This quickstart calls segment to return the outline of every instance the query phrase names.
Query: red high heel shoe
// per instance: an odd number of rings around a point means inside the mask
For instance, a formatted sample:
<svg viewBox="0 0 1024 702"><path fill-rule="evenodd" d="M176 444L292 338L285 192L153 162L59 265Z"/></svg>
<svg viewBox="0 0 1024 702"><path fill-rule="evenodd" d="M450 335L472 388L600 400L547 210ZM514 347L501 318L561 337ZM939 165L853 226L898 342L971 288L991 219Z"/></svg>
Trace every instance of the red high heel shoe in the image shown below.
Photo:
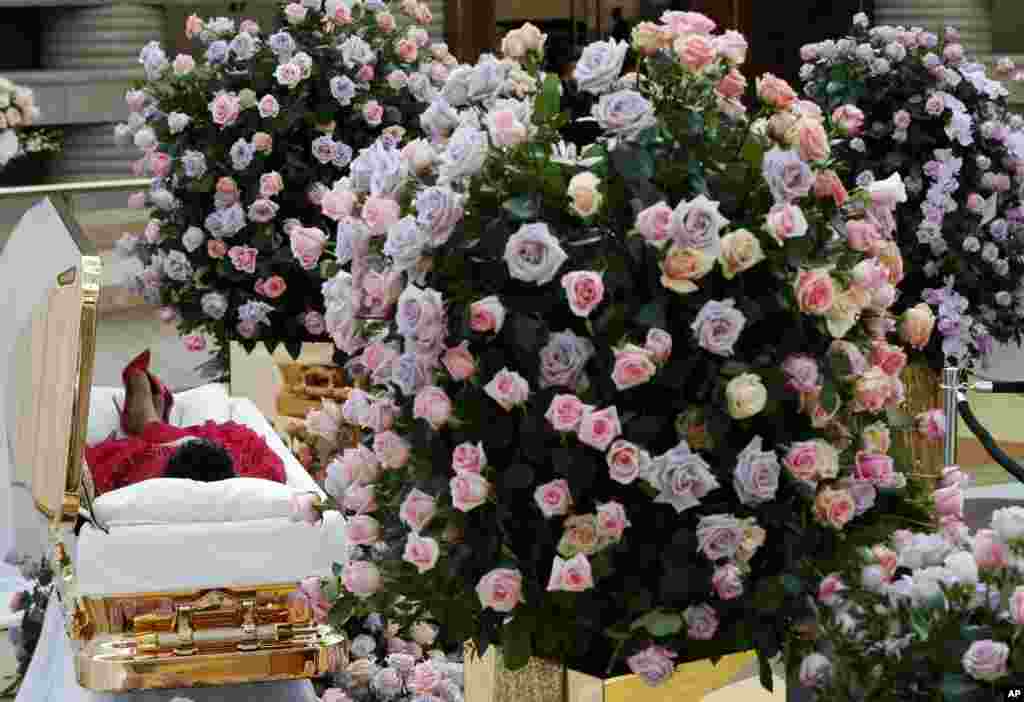
<svg viewBox="0 0 1024 702"><path fill-rule="evenodd" d="M149 372L149 365L151 356L149 348L134 358L124 369L122 373L122 381L126 388L128 375L133 372L142 372L146 374L150 382L154 395L158 395L163 399L164 405L162 416L163 421L168 421L174 398L172 392L155 376ZM121 419L122 431L126 420L125 409L119 408Z"/></svg>

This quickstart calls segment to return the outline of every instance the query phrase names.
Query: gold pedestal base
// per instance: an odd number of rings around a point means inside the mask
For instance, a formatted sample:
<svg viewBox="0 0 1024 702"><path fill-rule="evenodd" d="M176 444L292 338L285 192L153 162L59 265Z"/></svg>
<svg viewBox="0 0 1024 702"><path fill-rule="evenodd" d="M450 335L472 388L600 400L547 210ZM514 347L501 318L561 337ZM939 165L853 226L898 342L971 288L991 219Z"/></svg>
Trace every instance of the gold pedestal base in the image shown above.
<svg viewBox="0 0 1024 702"><path fill-rule="evenodd" d="M629 675L603 679L584 674L541 659L532 659L524 669L513 672L504 669L500 651L492 646L483 657L476 656L468 646L465 661L466 702L627 702L700 702L704 696L728 685L757 659L755 652L744 652L724 657L715 665L706 660L679 665L671 679L656 687L648 686L639 676Z"/></svg>
<svg viewBox="0 0 1024 702"><path fill-rule="evenodd" d="M909 458L911 471L914 475L926 481L934 488L941 478L944 462L942 441L932 441L915 430L894 432L892 437L897 456ZM924 411L943 408L943 392L941 388L941 373L925 365L911 364L906 367L901 375L905 388L905 401L901 409L912 418Z"/></svg>

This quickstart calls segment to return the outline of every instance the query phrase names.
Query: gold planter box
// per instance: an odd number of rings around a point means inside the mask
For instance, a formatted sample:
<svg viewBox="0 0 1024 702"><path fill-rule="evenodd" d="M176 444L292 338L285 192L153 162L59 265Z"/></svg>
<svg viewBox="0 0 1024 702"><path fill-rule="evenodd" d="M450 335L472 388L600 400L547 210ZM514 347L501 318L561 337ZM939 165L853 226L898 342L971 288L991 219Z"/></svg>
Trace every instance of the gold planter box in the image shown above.
<svg viewBox="0 0 1024 702"><path fill-rule="evenodd" d="M723 657L716 665L704 660L678 665L672 679L656 687L649 686L639 676L629 675L603 679L584 674L541 659L533 659L522 669L514 672L506 670L503 665L500 650L492 645L483 657L476 656L471 645L467 645L465 664L465 698L468 702L699 702L705 696L730 684L756 661L755 652L744 652Z"/></svg>

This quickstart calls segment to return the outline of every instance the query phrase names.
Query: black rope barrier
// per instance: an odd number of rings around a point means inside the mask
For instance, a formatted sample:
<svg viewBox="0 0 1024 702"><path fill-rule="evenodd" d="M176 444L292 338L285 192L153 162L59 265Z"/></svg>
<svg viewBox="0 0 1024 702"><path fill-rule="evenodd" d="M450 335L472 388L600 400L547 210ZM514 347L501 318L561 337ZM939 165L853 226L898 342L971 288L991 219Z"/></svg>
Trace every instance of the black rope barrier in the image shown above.
<svg viewBox="0 0 1024 702"><path fill-rule="evenodd" d="M957 403L959 414L963 419L968 427L993 459L1009 473L1019 481L1024 483L1024 468L1000 448L986 428L979 422L972 410L968 401L961 395ZM1024 383L1003 383L1001 384L993 384L994 388L1003 385L1019 386L1024 389ZM1017 391L993 390L997 392L1019 392Z"/></svg>

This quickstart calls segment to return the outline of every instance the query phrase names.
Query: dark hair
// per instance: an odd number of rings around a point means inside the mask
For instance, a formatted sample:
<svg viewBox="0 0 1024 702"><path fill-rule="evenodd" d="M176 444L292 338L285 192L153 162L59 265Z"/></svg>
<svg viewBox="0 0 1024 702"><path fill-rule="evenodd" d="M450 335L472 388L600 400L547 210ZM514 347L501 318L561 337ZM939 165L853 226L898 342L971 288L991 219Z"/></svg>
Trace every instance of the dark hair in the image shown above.
<svg viewBox="0 0 1024 702"><path fill-rule="evenodd" d="M164 471L164 477L189 479L205 482L212 482L237 477L233 464L233 459L226 449L215 443L205 439L194 439L181 444L169 458Z"/></svg>

